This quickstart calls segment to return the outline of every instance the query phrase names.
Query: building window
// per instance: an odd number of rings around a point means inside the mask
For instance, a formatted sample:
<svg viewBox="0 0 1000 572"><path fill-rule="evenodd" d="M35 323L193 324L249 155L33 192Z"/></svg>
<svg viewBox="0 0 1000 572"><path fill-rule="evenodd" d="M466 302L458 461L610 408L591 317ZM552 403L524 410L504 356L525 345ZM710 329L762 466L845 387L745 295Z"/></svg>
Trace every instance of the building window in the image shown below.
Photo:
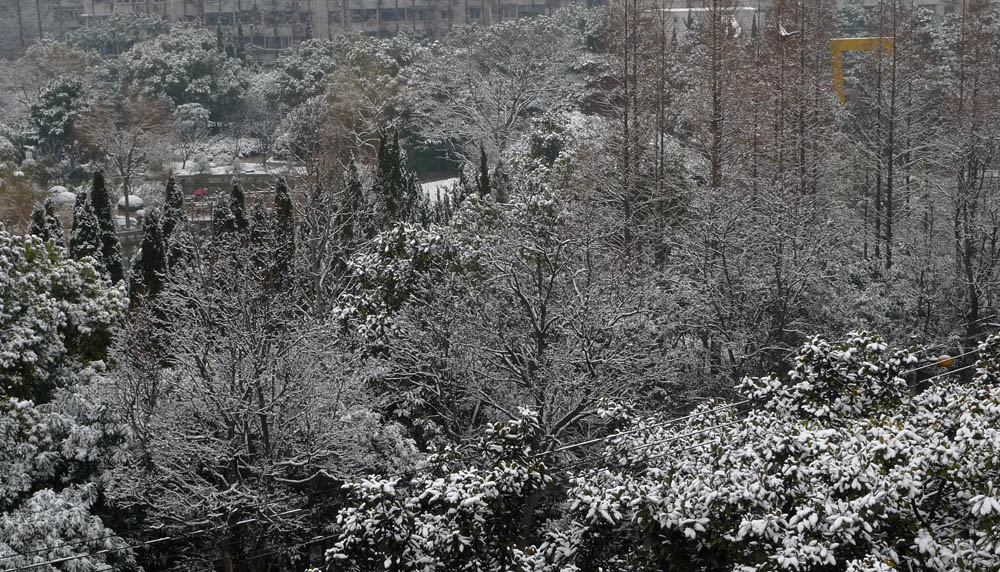
<svg viewBox="0 0 1000 572"><path fill-rule="evenodd" d="M370 20L374 20L376 16L376 9L352 9L351 12L351 21L356 23L363 22L367 22Z"/></svg>
<svg viewBox="0 0 1000 572"><path fill-rule="evenodd" d="M407 20L414 21L426 21L431 20L431 10L426 7L415 7L406 9L407 16Z"/></svg>
<svg viewBox="0 0 1000 572"><path fill-rule="evenodd" d="M502 17L505 19L514 19L517 15L517 5L513 4L504 4L502 7Z"/></svg>
<svg viewBox="0 0 1000 572"><path fill-rule="evenodd" d="M331 11L328 18L329 22L336 23L342 23L342 13L339 11Z"/></svg>
<svg viewBox="0 0 1000 572"><path fill-rule="evenodd" d="M452 10L450 9L444 9L440 11L440 18L443 20L451 20L452 18Z"/></svg>
<svg viewBox="0 0 1000 572"><path fill-rule="evenodd" d="M381 21L401 21L405 20L405 9L381 9Z"/></svg>
<svg viewBox="0 0 1000 572"><path fill-rule="evenodd" d="M518 5L517 8L518 17L532 17L544 14L545 5Z"/></svg>

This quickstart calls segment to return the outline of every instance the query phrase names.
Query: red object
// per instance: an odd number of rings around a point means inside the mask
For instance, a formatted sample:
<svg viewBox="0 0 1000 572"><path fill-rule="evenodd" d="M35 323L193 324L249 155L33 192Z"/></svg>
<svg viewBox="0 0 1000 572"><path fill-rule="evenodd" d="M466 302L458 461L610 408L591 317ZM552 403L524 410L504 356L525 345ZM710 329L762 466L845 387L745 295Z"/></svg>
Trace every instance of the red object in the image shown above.
<svg viewBox="0 0 1000 572"><path fill-rule="evenodd" d="M194 191L194 196L198 196L199 197L203 196L207 194L207 190L203 188L199 188Z"/></svg>

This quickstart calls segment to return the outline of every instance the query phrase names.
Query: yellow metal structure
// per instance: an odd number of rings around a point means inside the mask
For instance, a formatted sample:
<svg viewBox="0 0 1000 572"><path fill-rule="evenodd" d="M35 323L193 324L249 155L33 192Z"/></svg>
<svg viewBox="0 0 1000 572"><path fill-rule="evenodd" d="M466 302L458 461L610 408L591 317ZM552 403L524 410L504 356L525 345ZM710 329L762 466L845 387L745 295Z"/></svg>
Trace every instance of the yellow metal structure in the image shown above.
<svg viewBox="0 0 1000 572"><path fill-rule="evenodd" d="M838 38L830 40L831 59L834 88L843 104L846 100L844 88L843 69L843 51L871 51L880 49L891 55L893 51L893 37L867 37L865 38Z"/></svg>

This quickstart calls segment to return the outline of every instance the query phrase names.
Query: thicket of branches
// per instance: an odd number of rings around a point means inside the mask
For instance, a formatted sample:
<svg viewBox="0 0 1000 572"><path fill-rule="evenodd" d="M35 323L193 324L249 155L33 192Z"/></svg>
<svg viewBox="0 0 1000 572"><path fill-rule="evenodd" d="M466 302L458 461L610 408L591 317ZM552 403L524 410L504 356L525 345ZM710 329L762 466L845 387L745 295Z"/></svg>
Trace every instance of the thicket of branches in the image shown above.
<svg viewBox="0 0 1000 572"><path fill-rule="evenodd" d="M11 225L0 238L0 568L52 570L376 570L990 570L998 565L997 342L991 333L998 295L1000 14L983 0L958 1L955 14L937 22L906 0L885 0L865 14L827 2L775 1L773 11L746 14L734 0L711 0L680 18L647 0L616 0L609 5L454 31L438 42L351 37L303 42L266 71L248 62L242 37L136 22L129 38L111 29L72 45L43 41L5 68L11 108L0 142ZM210 221L190 220L186 190L172 176L214 146L228 161L295 162L299 176L276 179L266 201L249 200L237 172L230 191L216 196ZM828 39L844 33L892 37L892 46L853 55L845 105L831 89ZM145 211L141 246L125 261L111 212L118 197L144 185L157 188ZM22 214L32 186L81 182L67 228L51 199ZM456 176L452 184L428 193L419 181L442 171ZM939 353L959 356L942 377L933 367ZM112 40L119 55L105 60L94 50Z"/></svg>

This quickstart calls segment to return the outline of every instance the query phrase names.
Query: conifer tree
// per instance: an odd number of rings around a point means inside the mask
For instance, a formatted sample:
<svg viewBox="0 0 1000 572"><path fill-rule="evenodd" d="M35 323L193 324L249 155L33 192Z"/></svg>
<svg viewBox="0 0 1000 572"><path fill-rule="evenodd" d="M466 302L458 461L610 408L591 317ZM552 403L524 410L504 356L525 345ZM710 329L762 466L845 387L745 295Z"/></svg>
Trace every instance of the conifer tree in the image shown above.
<svg viewBox="0 0 1000 572"><path fill-rule="evenodd" d="M487 156L484 148L481 143L479 146L480 152L480 158L479 173L477 179L477 193L482 197L490 196L490 188L489 169Z"/></svg>
<svg viewBox="0 0 1000 572"><path fill-rule="evenodd" d="M229 233L235 233L238 229L237 221L228 203L220 200L213 205L212 216L212 229L213 237L217 239Z"/></svg>
<svg viewBox="0 0 1000 572"><path fill-rule="evenodd" d="M275 274L273 278L275 285L279 287L287 282L287 278L291 268L291 262L295 253L295 245L293 211L293 207L287 183L284 177L279 177L275 187L274 204L274 214L273 239L275 243L274 260L273 266Z"/></svg>
<svg viewBox="0 0 1000 572"><path fill-rule="evenodd" d="M229 203L229 210L232 215L236 229L240 231L244 231L248 228L249 224L246 214L246 201L244 192L236 179L234 177L232 184Z"/></svg>
<svg viewBox="0 0 1000 572"><path fill-rule="evenodd" d="M188 227L188 217L184 205L183 190L173 177L169 177L166 186L164 208L162 218L162 229L164 242L166 246L166 251L168 268L174 268L178 262L184 259L192 250L191 239Z"/></svg>
<svg viewBox="0 0 1000 572"><path fill-rule="evenodd" d="M59 246L65 246L65 236L61 221L58 218L55 212L54 204L51 198L47 198L42 205L37 205L32 213L32 221L28 232L33 235L38 236L47 241L51 239Z"/></svg>
<svg viewBox="0 0 1000 572"><path fill-rule="evenodd" d="M163 220L159 209L153 209L147 216L144 226L144 235L139 251L134 258L130 271L129 292L130 304L134 307L142 297L153 298L161 292L165 282L167 270L167 251L163 228Z"/></svg>
<svg viewBox="0 0 1000 572"><path fill-rule="evenodd" d="M124 271L121 247L113 215L111 198L107 190L103 171L97 170L94 174L92 187L90 195L90 201L100 229L101 255L103 266L114 284L124 279Z"/></svg>
<svg viewBox="0 0 1000 572"><path fill-rule="evenodd" d="M93 258L100 267L102 265L100 231L99 223L95 215L87 191L77 193L74 210L74 214L71 232L69 240L69 254L75 261L87 257Z"/></svg>
<svg viewBox="0 0 1000 572"><path fill-rule="evenodd" d="M383 133L380 137L376 178L373 190L378 205L377 212L379 225L382 229L398 221L413 221L417 219L420 206L420 193L415 177L405 165L405 155L400 148L397 131L390 142Z"/></svg>
<svg viewBox="0 0 1000 572"><path fill-rule="evenodd" d="M184 200L182 188L176 183L175 177L170 177L166 183L164 207L162 221L163 231L164 237L169 237L174 231L179 226L187 223L188 219L187 214L184 208Z"/></svg>

